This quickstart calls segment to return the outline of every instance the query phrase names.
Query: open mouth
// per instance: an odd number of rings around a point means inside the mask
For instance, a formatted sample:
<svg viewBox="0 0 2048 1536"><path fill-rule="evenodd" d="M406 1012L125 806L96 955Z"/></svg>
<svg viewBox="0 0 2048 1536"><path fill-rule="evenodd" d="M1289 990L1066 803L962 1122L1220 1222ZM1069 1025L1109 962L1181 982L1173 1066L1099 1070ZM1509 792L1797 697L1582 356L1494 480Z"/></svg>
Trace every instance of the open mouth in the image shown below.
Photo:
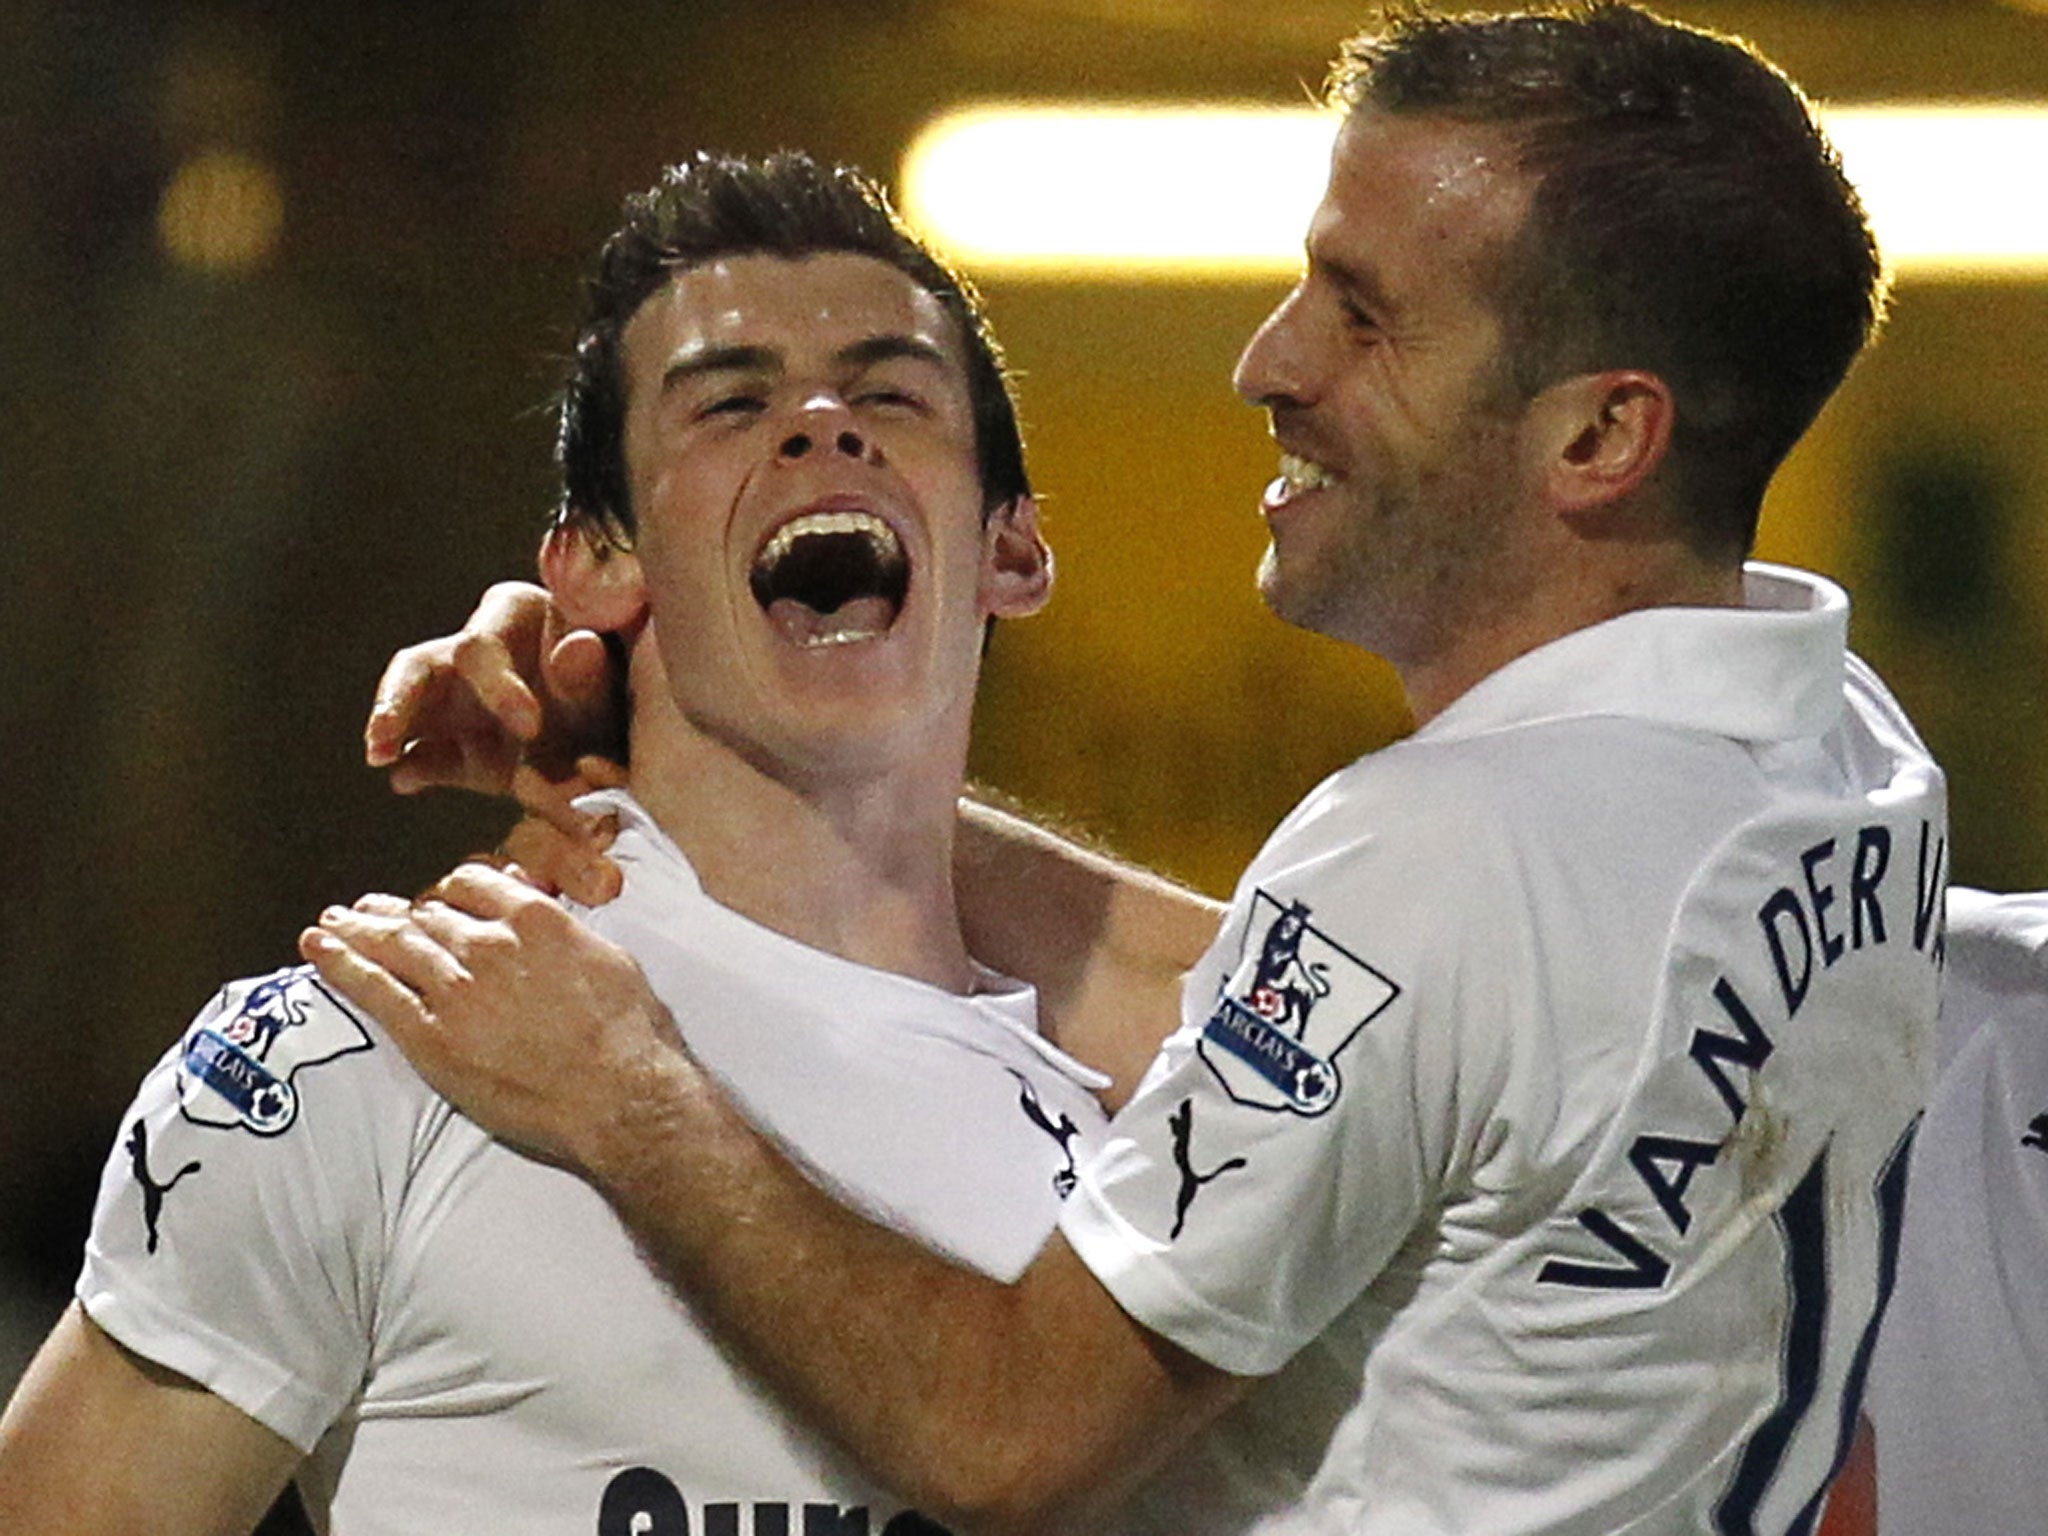
<svg viewBox="0 0 2048 1536"><path fill-rule="evenodd" d="M1334 482L1334 475L1326 467L1298 455L1283 453L1280 459L1281 476L1287 481L1290 495L1323 488Z"/></svg>
<svg viewBox="0 0 2048 1536"><path fill-rule="evenodd" d="M879 517L862 509L805 512L778 527L758 552L749 577L752 593L779 632L794 644L806 647L842 645L880 637L888 631L902 610L911 574L907 555L895 531Z"/></svg>
<svg viewBox="0 0 2048 1536"><path fill-rule="evenodd" d="M1269 513L1277 511L1299 496L1328 487L1336 482L1338 476L1325 466L1295 454L1283 452L1280 457L1280 474L1266 488L1262 504Z"/></svg>

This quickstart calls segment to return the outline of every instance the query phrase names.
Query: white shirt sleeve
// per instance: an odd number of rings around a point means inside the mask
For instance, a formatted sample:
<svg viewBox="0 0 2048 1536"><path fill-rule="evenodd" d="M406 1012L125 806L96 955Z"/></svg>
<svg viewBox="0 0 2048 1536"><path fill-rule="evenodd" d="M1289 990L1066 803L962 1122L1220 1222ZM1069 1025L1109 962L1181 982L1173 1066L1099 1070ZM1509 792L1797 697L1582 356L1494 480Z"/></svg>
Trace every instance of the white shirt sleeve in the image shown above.
<svg viewBox="0 0 2048 1536"><path fill-rule="evenodd" d="M1950 904L1950 951L1942 1030L1947 1061L1917 1138L1909 1178L1897 1282L1879 1339L1868 1410L1876 1430L1880 1517L1886 1536L1957 1531L1993 1533L2037 1531L2048 1498L2048 1317L2048 946L2048 897L1992 897L1957 890Z"/></svg>
<svg viewBox="0 0 2048 1536"><path fill-rule="evenodd" d="M303 968L225 987L144 1081L123 1121L105 1168L76 1295L93 1321L128 1348L196 1381L306 1451L356 1394L365 1376L389 1221L402 1191L416 1106L433 1102L393 1049Z"/></svg>
<svg viewBox="0 0 2048 1536"><path fill-rule="evenodd" d="M1473 1154L1482 1127L1479 1107L1498 1091L1502 1059L1490 1042L1466 1040L1468 1018L1491 1019L1486 977L1461 973L1457 945L1445 942L1446 910L1486 923L1459 891L1440 903L1415 898L1450 881L1427 844L1370 838L1299 864L1248 874L1215 946L1187 983L1182 1028L1168 1043L1096 1158L1086 1165L1061 1220L1066 1238L1134 1318L1218 1367L1240 1374L1269 1374L1328 1326L1389 1264L1434 1200L1448 1170Z"/></svg>

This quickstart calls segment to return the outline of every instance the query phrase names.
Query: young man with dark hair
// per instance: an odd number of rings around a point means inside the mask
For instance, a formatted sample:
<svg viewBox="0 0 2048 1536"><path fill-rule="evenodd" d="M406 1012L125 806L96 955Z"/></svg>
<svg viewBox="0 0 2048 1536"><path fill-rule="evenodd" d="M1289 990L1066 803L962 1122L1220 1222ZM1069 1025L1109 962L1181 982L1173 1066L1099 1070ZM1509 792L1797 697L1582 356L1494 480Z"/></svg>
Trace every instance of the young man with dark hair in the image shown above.
<svg viewBox="0 0 2048 1536"><path fill-rule="evenodd" d="M623 225L606 241L586 293L587 310L561 403L558 457L562 473L562 514L611 519L630 532L632 512L623 441L628 404L623 353L625 331L646 300L665 286L676 271L738 250L796 258L827 251L868 255L894 266L938 302L960 332L986 511L1030 495L1021 439L1003 358L978 298L960 275L935 257L898 221L876 188L849 197L849 173L828 171L799 155L770 156L757 175L711 174L718 157L703 156L668 170L656 188L627 200Z"/></svg>
<svg viewBox="0 0 2048 1536"><path fill-rule="evenodd" d="M856 175L788 155L761 163L703 157L670 171L607 247L563 420L565 503L540 562L567 619L611 637L625 661L633 758L627 788L602 800L619 819L623 894L587 919L701 1024L692 1045L792 1154L849 1198L991 1278L1013 1279L1041 1245L1104 1119L1090 1091L1104 1081L1038 1035L1032 992L970 961L950 893L954 817L986 624L1039 607L1051 582L999 359L971 296L898 226L877 189ZM106 1171L78 1295L0 1422L0 1531L246 1532L294 1472L318 1527L338 1532L927 1531L935 1529L786 1416L638 1260L631 1236L586 1183L494 1143L414 1075L379 1026L302 968L227 987L144 1083Z"/></svg>
<svg viewBox="0 0 2048 1536"><path fill-rule="evenodd" d="M1906 1144L1920 1108L1936 1006L1945 846L1941 775L1877 680L1844 650L1848 604L1833 585L1742 559L1769 474L1856 355L1881 306L1878 270L1859 206L1796 90L1745 46L1610 3L1503 17L1406 18L1347 49L1336 86L1345 113L1300 282L1248 345L1237 386L1268 413L1282 453L1260 586L1277 614L1391 658L1420 729L1320 785L1260 852L1186 992L1181 1023L1080 1180L1049 1246L1013 1286L965 1271L842 1209L752 1131L680 1045L664 1007L539 894L480 868L453 876L446 908L330 912L303 945L326 977L387 1018L425 1074L502 1134L584 1172L737 1351L880 1477L976 1528L1031 1530L1092 1507L1230 1403L1294 1433L1297 1460L1255 1472L1291 1494L1272 1528L1336 1533L1808 1531L1845 1448L1893 1265ZM1125 1035L1159 1027L1127 1001Z"/></svg>

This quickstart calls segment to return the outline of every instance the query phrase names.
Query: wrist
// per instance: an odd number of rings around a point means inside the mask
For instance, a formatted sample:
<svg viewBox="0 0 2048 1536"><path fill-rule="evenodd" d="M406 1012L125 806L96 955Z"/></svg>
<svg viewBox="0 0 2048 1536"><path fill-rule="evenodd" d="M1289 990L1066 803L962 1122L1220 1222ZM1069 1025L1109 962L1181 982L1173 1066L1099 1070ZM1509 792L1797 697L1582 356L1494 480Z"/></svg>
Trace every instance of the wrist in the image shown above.
<svg viewBox="0 0 2048 1536"><path fill-rule="evenodd" d="M607 1075L603 1100L564 1132L573 1168L607 1196L624 1197L657 1183L692 1139L692 1127L705 1119L715 1095L701 1069L688 1055L664 1009L659 1034L653 1031Z"/></svg>

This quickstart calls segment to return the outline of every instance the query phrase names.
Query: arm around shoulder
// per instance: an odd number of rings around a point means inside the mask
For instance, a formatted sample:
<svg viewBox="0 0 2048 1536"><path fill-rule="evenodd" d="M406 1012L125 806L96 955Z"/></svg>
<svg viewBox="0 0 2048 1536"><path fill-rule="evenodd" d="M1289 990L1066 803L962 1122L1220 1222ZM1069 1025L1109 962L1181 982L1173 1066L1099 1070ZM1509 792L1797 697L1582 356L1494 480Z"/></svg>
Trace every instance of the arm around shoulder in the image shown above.
<svg viewBox="0 0 2048 1536"><path fill-rule="evenodd" d="M61 1531L79 1536L149 1531L158 1536L247 1536L268 1510L301 1458L296 1447L217 1396L126 1349L103 1331L74 1303L63 1315L23 1378L0 1423L0 1536Z"/></svg>
<svg viewBox="0 0 2048 1536"><path fill-rule="evenodd" d="M957 891L971 951L983 962L1031 983L1039 990L1048 1035L1062 1048L1113 1077L1112 1108L1127 1099L1162 1041L1178 1022L1180 982L1212 942L1224 910L1221 904L1143 869L1087 849L1021 817L973 800L963 800L955 865Z"/></svg>

